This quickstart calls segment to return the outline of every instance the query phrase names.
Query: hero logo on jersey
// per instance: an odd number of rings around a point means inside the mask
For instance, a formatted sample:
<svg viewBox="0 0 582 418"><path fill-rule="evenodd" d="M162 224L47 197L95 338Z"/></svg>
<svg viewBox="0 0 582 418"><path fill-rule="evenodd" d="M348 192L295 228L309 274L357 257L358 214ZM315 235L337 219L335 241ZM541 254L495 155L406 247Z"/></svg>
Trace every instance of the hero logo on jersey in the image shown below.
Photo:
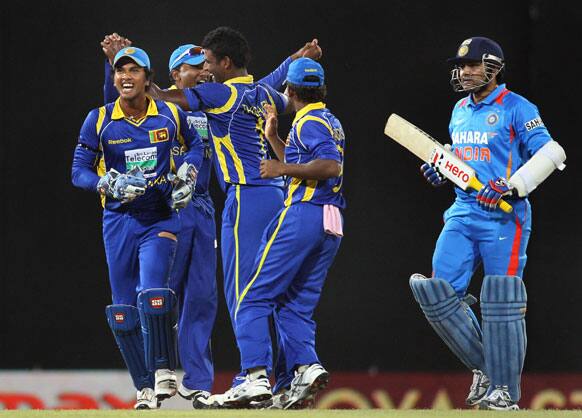
<svg viewBox="0 0 582 418"><path fill-rule="evenodd" d="M114 316L115 322L118 323L123 323L125 318L123 313L115 313Z"/></svg>
<svg viewBox="0 0 582 418"><path fill-rule="evenodd" d="M539 127L544 126L543 121L540 119L542 118L538 116L538 117L527 122L524 125L528 132L534 129Z"/></svg>
<svg viewBox="0 0 582 418"><path fill-rule="evenodd" d="M151 171L156 169L157 163L157 147L150 147L149 148L145 148L125 151L126 168L127 172L134 168L138 167L145 172L144 177L147 178L155 177L157 174L154 170L153 174Z"/></svg>
<svg viewBox="0 0 582 418"><path fill-rule="evenodd" d="M153 297L155 298L150 298L149 302L151 307L157 309L162 308L164 305L164 298L162 297Z"/></svg>
<svg viewBox="0 0 582 418"><path fill-rule="evenodd" d="M149 132L150 143L154 143L165 142L169 140L169 132L167 128L163 128L161 129L153 130Z"/></svg>

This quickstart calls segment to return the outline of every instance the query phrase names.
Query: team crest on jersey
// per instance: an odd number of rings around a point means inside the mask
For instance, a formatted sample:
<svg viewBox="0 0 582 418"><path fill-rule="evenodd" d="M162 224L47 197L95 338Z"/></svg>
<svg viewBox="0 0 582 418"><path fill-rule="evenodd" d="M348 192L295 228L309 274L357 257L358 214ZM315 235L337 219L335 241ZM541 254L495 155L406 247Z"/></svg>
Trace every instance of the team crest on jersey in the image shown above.
<svg viewBox="0 0 582 418"><path fill-rule="evenodd" d="M123 323L125 319L125 317L123 313L115 313L114 316L115 322L118 323Z"/></svg>
<svg viewBox="0 0 582 418"><path fill-rule="evenodd" d="M495 113L491 113L487 116L486 120L487 124L491 126L496 125L499 120L499 116Z"/></svg>
<svg viewBox="0 0 582 418"><path fill-rule="evenodd" d="M162 308L164 305L164 298L162 297L153 297L155 298L150 298L149 302L151 307L157 309Z"/></svg>
<svg viewBox="0 0 582 418"><path fill-rule="evenodd" d="M169 132L167 128L163 128L161 129L153 130L149 132L150 143L154 143L165 142L169 140Z"/></svg>

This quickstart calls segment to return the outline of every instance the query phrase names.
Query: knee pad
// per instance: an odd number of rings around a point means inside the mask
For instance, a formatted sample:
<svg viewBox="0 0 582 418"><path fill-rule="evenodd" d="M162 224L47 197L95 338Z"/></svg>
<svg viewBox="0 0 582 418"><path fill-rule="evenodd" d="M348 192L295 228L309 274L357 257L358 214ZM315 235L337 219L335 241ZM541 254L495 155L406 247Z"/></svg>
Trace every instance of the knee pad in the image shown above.
<svg viewBox="0 0 582 418"><path fill-rule="evenodd" d="M142 328L145 350L145 357L148 368L151 372L160 369L166 369L175 370L177 366L177 328L178 306L176 295L170 288L157 288L142 291L138 296L138 305Z"/></svg>
<svg viewBox="0 0 582 418"><path fill-rule="evenodd" d="M148 387L153 388L153 382L151 374L148 371L145 360L144 347L139 314L138 310L135 306L118 304L118 305L108 305L105 310L108 323L112 331L117 344L132 378L135 387L138 390Z"/></svg>
<svg viewBox="0 0 582 418"><path fill-rule="evenodd" d="M513 401L518 401L520 397L520 383L527 343L527 338L525 326L525 316L527 301L527 296L525 286L522 280L516 276L485 276L481 292L481 307L483 323L483 336L485 359L490 378L493 386L507 386Z"/></svg>
<svg viewBox="0 0 582 418"><path fill-rule="evenodd" d="M415 299L419 304L431 326L456 356L471 370L475 369L484 370L483 348L478 324L471 312L467 304L459 299L451 285L446 280L435 278L427 278L419 274L413 274L410 278L409 282Z"/></svg>

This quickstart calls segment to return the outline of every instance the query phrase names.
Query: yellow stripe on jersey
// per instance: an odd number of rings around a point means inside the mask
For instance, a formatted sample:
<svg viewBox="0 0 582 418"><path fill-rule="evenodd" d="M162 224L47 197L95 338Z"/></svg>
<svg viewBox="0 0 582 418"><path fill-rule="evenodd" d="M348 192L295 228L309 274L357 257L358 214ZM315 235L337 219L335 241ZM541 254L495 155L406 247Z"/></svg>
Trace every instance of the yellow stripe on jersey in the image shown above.
<svg viewBox="0 0 582 418"><path fill-rule="evenodd" d="M215 114L219 114L227 112L231 109L235 102L238 96L238 92L236 88L236 87L233 86L225 83L230 89L231 90L231 94L229 98L226 103L222 106L218 108L216 108L206 109L205 112Z"/></svg>
<svg viewBox="0 0 582 418"><path fill-rule="evenodd" d="M159 115L158 109L155 101L151 97L147 96L148 103L148 107L145 116L137 121L133 121L127 118L126 117L120 105L120 97L115 102L111 117L112 120L117 120L124 119L129 123L135 126L139 126L145 121L148 116L155 116Z"/></svg>
<svg viewBox="0 0 582 418"><path fill-rule="evenodd" d="M222 149L223 145L229 153L233 161L238 177L237 183L242 184L246 184L246 179L241 159L240 159L235 150L229 135L228 133L225 137L212 136L220 166L224 177L225 182L230 182L231 178L226 161L226 157Z"/></svg>
<svg viewBox="0 0 582 418"><path fill-rule="evenodd" d="M96 125L96 132L98 136L102 127L106 113L106 109L105 106L103 106L99 108L99 112L98 119Z"/></svg>
<svg viewBox="0 0 582 418"><path fill-rule="evenodd" d="M304 202L310 201L314 194L317 186L318 181L316 180L306 180L307 185L306 183L305 191L304 195L301 201Z"/></svg>
<svg viewBox="0 0 582 418"><path fill-rule="evenodd" d="M235 193L237 204L237 211L234 229L235 251L235 296L237 303L239 298L239 239L238 232L239 228L240 212L241 205L240 192L240 185L236 185L236 193Z"/></svg>
<svg viewBox="0 0 582 418"><path fill-rule="evenodd" d="M279 217L279 220L276 228L268 242L264 250L262 255L256 272L251 280L246 287L238 300L235 312L235 319L236 319L241 303L260 273L271 247L279 231L287 212L290 208L288 207L284 209Z"/></svg>
<svg viewBox="0 0 582 418"><path fill-rule="evenodd" d="M185 141L181 133L181 128L180 119L177 107L175 104L169 102L165 102L166 104L169 108L174 118L176 123L177 129L176 136L177 134L177 139L180 145L183 146L185 145Z"/></svg>
<svg viewBox="0 0 582 418"><path fill-rule="evenodd" d="M97 165L97 173L101 178L106 172L105 160L103 155L102 154ZM100 195L100 197L101 203L103 208L105 208L105 203L106 199L105 195Z"/></svg>
<svg viewBox="0 0 582 418"><path fill-rule="evenodd" d="M297 112L294 119L292 124L294 124L300 119L308 113L309 111L314 110L324 109L325 107L325 103L321 102L316 102L318 103L312 103L305 106Z"/></svg>
<svg viewBox="0 0 582 418"><path fill-rule="evenodd" d="M284 203L285 206L290 206L292 199L293 194L301 184L302 180L297 178L292 178L292 180L288 188L288 194L286 199Z"/></svg>
<svg viewBox="0 0 582 418"><path fill-rule="evenodd" d="M329 131L333 138L333 131L331 127L328 122L321 118L309 115L308 115L298 121L296 129L297 135L300 141L300 135L303 124L308 121L315 121L323 124Z"/></svg>

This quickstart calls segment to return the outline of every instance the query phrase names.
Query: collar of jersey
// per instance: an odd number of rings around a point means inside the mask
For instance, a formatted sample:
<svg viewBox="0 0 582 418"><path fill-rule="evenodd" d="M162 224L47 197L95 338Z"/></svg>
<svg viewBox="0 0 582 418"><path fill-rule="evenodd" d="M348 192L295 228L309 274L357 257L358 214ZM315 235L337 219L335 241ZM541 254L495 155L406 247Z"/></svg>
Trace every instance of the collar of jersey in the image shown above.
<svg viewBox="0 0 582 418"><path fill-rule="evenodd" d="M122 110L120 104L120 97L115 102L113 110L111 115L111 119L116 120L125 118L125 115ZM154 100L148 96L149 101L148 108L146 114L144 118L150 116L155 116L159 115L157 106Z"/></svg>
<svg viewBox="0 0 582 418"><path fill-rule="evenodd" d="M236 83L241 84L250 84L254 82L253 76L252 75L248 75L246 76L236 77L228 80L223 83L228 85Z"/></svg>
<svg viewBox="0 0 582 418"><path fill-rule="evenodd" d="M321 102L317 102L315 103L311 103L307 105L297 112L295 117L293 121L293 125L294 124L300 119L308 113L309 111L314 110L323 109L326 107L325 103Z"/></svg>
<svg viewBox="0 0 582 418"><path fill-rule="evenodd" d="M489 105L493 103L506 89L505 84L501 84L494 90L483 100L477 104L474 102L472 93L470 96L470 103L473 107L477 106L481 104L485 104Z"/></svg>

